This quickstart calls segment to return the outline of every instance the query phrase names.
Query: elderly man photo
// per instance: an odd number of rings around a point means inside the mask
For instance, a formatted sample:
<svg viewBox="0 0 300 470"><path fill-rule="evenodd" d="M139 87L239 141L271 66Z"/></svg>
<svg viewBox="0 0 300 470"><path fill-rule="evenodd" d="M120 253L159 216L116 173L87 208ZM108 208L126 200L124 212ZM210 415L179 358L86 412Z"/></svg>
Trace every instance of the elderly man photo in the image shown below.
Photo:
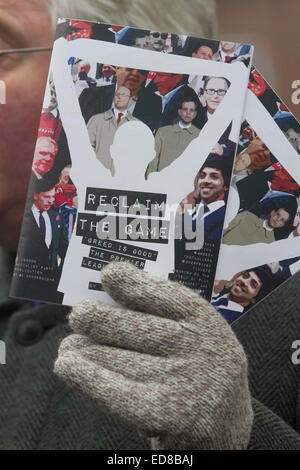
<svg viewBox="0 0 300 470"><path fill-rule="evenodd" d="M205 77L203 81L203 92L200 97L200 100L203 107L201 110L202 126L210 119L224 98L230 85L229 81L225 78L221 77Z"/></svg>
<svg viewBox="0 0 300 470"><path fill-rule="evenodd" d="M145 87L148 71L126 67L117 66L115 69L115 82L110 85L91 88L84 90L80 96L79 101L84 119L87 123L90 118L96 114L103 113L112 107L113 100L116 90L121 86L127 87L131 93L131 100L129 110L134 117L140 120L150 127L151 131L155 129L160 118L162 107L161 98L155 94L155 90L149 86Z"/></svg>
<svg viewBox="0 0 300 470"><path fill-rule="evenodd" d="M33 165L32 169L37 179L40 179L47 173L52 169L56 155L58 151L58 147L56 141L50 137L44 136L40 136L37 140L33 160Z"/></svg>
<svg viewBox="0 0 300 470"><path fill-rule="evenodd" d="M115 171L112 158L110 154L110 147L113 142L118 126L135 119L128 109L131 96L131 92L130 89L124 86L120 86L115 93L113 101L113 107L109 110L103 113L92 116L88 122L87 127L91 144L95 151L97 159L108 169L111 171L112 176L114 176Z"/></svg>

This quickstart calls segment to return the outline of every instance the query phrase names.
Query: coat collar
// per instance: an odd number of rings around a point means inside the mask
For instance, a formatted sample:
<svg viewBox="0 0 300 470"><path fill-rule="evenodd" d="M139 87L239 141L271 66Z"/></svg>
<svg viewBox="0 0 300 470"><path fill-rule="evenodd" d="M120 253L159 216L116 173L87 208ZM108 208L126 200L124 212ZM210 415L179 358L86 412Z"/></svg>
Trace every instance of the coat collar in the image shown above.
<svg viewBox="0 0 300 470"><path fill-rule="evenodd" d="M187 129L189 133L189 134L194 135L198 130L193 124ZM177 123L173 125L174 131L174 132L178 133L183 132L183 130L179 125L178 123Z"/></svg>
<svg viewBox="0 0 300 470"><path fill-rule="evenodd" d="M105 112L104 113L104 119L106 120L115 119L115 116L111 108ZM132 115L128 110L127 113L125 117L125 119L130 120L134 119Z"/></svg>

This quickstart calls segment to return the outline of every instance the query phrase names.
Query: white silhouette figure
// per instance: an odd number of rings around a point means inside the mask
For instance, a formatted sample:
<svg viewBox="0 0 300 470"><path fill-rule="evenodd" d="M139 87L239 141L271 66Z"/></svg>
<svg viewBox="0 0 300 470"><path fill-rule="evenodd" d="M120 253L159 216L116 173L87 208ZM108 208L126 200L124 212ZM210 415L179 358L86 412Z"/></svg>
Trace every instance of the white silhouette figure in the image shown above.
<svg viewBox="0 0 300 470"><path fill-rule="evenodd" d="M238 109L244 98L244 90L242 86L231 86L219 107L200 132L199 136L192 141L181 155L169 166L158 172L151 173L146 181L144 176L148 164L155 156L153 135L146 125L138 121L132 121L125 124L117 130L111 149L111 155L114 160L116 172L114 177L96 158L90 143L87 130L75 92L66 58L68 54L67 45L58 40L60 50L54 54L52 61L54 78L61 117L68 141L72 162L71 177L78 190L78 213L90 213L85 209L86 187L113 189L152 193L167 194L167 207L173 209L166 212L166 218L170 218L170 239L168 244L127 241L122 242L158 251L157 261L146 260L145 271L166 277L174 269L174 247L173 234L175 210L180 202L190 191L195 176L213 148L232 121L231 139L237 142L242 110ZM100 272L98 271L81 267L82 259L89 256L90 247L82 244L82 236L76 236L75 229L70 241L58 290L64 293L64 304L73 305L83 299L87 298L112 302L109 296L102 292L89 290L89 282L100 282ZM239 76L246 83L247 73L244 68L231 66ZM209 63L206 67L215 66ZM236 79L232 76L232 82ZM175 59L170 57L170 61Z"/></svg>

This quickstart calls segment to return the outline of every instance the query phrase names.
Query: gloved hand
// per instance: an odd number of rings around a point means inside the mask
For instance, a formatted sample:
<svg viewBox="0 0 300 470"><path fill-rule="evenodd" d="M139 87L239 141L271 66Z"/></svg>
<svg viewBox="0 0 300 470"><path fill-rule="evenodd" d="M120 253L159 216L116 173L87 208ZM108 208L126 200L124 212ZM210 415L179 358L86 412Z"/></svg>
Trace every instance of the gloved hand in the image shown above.
<svg viewBox="0 0 300 470"><path fill-rule="evenodd" d="M195 450L200 449L243 449L247 447L251 431L253 416L247 378L247 361L243 350L230 327L210 304L193 291L177 283L152 277L129 264L117 262L109 265L102 271L102 282L105 290L113 299L127 309L122 309L94 301L83 301L74 308L70 316L70 323L75 333L62 341L54 371L68 383L91 396L109 411L115 413L141 430L147 437L151 437L155 449Z"/></svg>

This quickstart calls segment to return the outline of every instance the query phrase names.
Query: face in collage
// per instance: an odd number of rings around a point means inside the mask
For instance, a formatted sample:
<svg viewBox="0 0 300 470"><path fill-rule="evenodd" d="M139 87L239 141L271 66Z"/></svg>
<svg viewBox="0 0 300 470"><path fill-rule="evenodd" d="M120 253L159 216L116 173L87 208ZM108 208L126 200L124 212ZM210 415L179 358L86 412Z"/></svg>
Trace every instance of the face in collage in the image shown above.
<svg viewBox="0 0 300 470"><path fill-rule="evenodd" d="M239 201L239 211L224 231L222 241L223 245L231 245L248 246L257 243L265 243L270 244L279 240L292 239L300 235L299 201L300 187L289 173L270 151L252 127L245 121L242 126L237 155L233 171L233 183L238 191ZM300 256L273 262L236 273L231 279L215 281L213 303L223 316L230 322L234 321L242 314L295 273L300 267Z"/></svg>

